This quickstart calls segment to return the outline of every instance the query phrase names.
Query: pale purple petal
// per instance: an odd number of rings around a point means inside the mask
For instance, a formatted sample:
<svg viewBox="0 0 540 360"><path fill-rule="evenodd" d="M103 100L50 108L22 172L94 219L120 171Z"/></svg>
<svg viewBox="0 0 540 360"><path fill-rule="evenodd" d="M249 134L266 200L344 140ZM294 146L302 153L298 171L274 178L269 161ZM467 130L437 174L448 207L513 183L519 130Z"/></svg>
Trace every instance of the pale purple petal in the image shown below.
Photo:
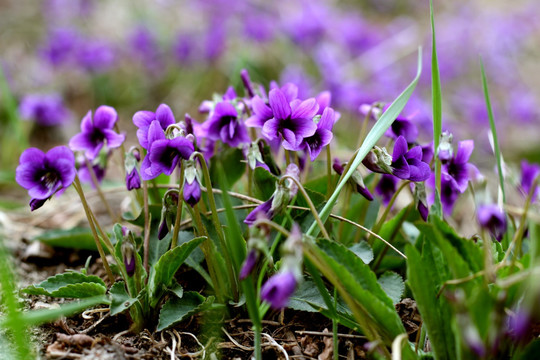
<svg viewBox="0 0 540 360"><path fill-rule="evenodd" d="M312 98L307 100L303 101L297 106L293 107L291 118L296 118L294 119L300 118L309 119L311 120L317 113L319 106L314 98Z"/></svg>
<svg viewBox="0 0 540 360"><path fill-rule="evenodd" d="M298 95L298 88L295 84L291 83L286 83L281 89L285 97L289 103L296 99Z"/></svg>
<svg viewBox="0 0 540 360"><path fill-rule="evenodd" d="M134 124L135 125L140 128L145 128L149 127L150 123L154 120L156 119L156 114L150 111L137 111L133 116L132 120Z"/></svg>
<svg viewBox="0 0 540 360"><path fill-rule="evenodd" d="M156 118L159 122L164 130L170 125L176 123L175 118L173 113L169 106L165 104L160 104L156 111Z"/></svg>
<svg viewBox="0 0 540 360"><path fill-rule="evenodd" d="M285 96L281 90L277 89L270 90L269 99L270 106L276 119L282 120L287 119L291 116L291 107Z"/></svg>
<svg viewBox="0 0 540 360"><path fill-rule="evenodd" d="M278 132L280 121L279 119L273 118L273 119L266 121L263 126L262 131L263 136L270 140L272 140L278 137Z"/></svg>
<svg viewBox="0 0 540 360"><path fill-rule="evenodd" d="M466 163L469 159L474 149L474 141L472 140L464 140L466 141L461 141L458 143L458 147L457 152L455 156L454 162L457 163L462 164Z"/></svg>
<svg viewBox="0 0 540 360"><path fill-rule="evenodd" d="M125 139L125 135L123 134L118 134L112 130L104 130L103 133L107 142L107 146L110 148L117 148L121 146Z"/></svg>
<svg viewBox="0 0 540 360"><path fill-rule="evenodd" d="M118 118L117 113L115 109L109 106L101 106L97 108L97 109L94 115L94 127L102 130L107 129L112 129Z"/></svg>

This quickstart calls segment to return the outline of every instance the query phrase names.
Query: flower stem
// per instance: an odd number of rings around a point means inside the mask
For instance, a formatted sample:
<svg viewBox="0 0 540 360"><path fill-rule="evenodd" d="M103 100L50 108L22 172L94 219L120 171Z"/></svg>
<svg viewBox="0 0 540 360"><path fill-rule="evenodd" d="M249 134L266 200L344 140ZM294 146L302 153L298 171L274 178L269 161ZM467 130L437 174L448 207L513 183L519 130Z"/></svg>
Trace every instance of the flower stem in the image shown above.
<svg viewBox="0 0 540 360"><path fill-rule="evenodd" d="M313 215L320 228L321 232L325 238L330 239L329 235L326 230L322 221L314 205L302 184L295 178L291 176L287 175L285 175L280 179L280 183L282 183L287 179L289 179L295 183L304 197L307 203L308 204Z"/></svg>
<svg viewBox="0 0 540 360"><path fill-rule="evenodd" d="M177 212L173 229L173 235L171 245L171 250L177 246L179 230L180 230L180 224L182 216L183 202L183 195L184 173L184 165L183 160L180 165L180 174L179 185L178 190L179 188L178 199Z"/></svg>
<svg viewBox="0 0 540 360"><path fill-rule="evenodd" d="M332 161L330 145L329 144L326 148L327 166L327 200L333 192L334 188L333 189L332 174Z"/></svg>
<svg viewBox="0 0 540 360"><path fill-rule="evenodd" d="M148 199L148 186L147 181L143 181L143 195L144 217L144 238L143 242L144 252L143 265L148 274L149 271L149 248L150 226L150 217Z"/></svg>
<svg viewBox="0 0 540 360"><path fill-rule="evenodd" d="M98 180L92 165L89 160L85 157L85 164L88 170L91 177L92 182L101 200L113 222L118 222L118 218L114 213L111 208L109 203L105 197L102 191Z"/></svg>
<svg viewBox="0 0 540 360"><path fill-rule="evenodd" d="M78 194L80 198L88 221L99 253L105 268L109 280L111 284L114 283L114 277L110 268L105 254L98 235L96 229L92 212L87 202L79 179L76 174L74 182L74 187Z"/></svg>

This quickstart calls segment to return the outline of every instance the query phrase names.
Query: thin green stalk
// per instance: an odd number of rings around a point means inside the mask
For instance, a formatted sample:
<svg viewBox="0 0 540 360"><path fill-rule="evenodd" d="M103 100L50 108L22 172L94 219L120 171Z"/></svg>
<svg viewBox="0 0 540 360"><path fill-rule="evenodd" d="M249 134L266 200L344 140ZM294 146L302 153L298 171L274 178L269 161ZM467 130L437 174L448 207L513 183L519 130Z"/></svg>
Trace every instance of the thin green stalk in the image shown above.
<svg viewBox="0 0 540 360"><path fill-rule="evenodd" d="M143 249L144 253L143 260L143 265L147 273L149 273L149 250L150 224L150 217L148 199L148 188L147 181L143 180L143 196L144 218L144 230Z"/></svg>
<svg viewBox="0 0 540 360"><path fill-rule="evenodd" d="M183 202L183 198L184 172L184 165L182 160L180 167L180 173L178 199L177 211L174 225L173 230L173 234L171 244L171 250L177 246L181 220L182 216Z"/></svg>
<svg viewBox="0 0 540 360"><path fill-rule="evenodd" d="M93 216L90 209L85 197L80 181L76 174L74 182L74 187L78 194L80 198L88 221L99 253L111 284L115 282L113 281L115 280L102 247L101 242L99 239L93 219Z"/></svg>
<svg viewBox="0 0 540 360"><path fill-rule="evenodd" d="M287 166L291 163L290 154L288 150L285 150L286 164Z"/></svg>
<svg viewBox="0 0 540 360"><path fill-rule="evenodd" d="M327 145L326 149L327 171L327 199L329 198L331 193L333 192L332 171L332 159L330 145Z"/></svg>
<svg viewBox="0 0 540 360"><path fill-rule="evenodd" d="M373 232L378 234L380 230L385 222L392 207L401 191L411 182L407 180L400 185L400 186L393 195L385 209L384 213L383 214L375 226L374 225ZM371 237L370 236L369 241L371 241Z"/></svg>
<svg viewBox="0 0 540 360"><path fill-rule="evenodd" d="M432 97L433 119L433 131L434 141L435 159L436 163L435 168L435 179L437 192L436 195L440 197L441 191L441 166L437 154L440 138L442 131L442 95L439 69L437 52L434 20L433 1L430 0L430 19L432 34L431 75L432 85Z"/></svg>
<svg viewBox="0 0 540 360"><path fill-rule="evenodd" d="M351 186L347 186L344 195L343 207L341 213L343 217L347 217L347 213L349 209L351 200L352 192ZM344 222L340 222L338 229L338 241L341 241L344 227L345 223Z"/></svg>
<svg viewBox="0 0 540 360"><path fill-rule="evenodd" d="M88 210L90 210L90 214L95 225L99 233L100 234L105 245L110 254L114 254L114 247L111 242L106 232L104 232L100 225L100 224L95 215L91 209Z"/></svg>
<svg viewBox="0 0 540 360"><path fill-rule="evenodd" d="M320 230L325 238L330 239L330 237L324 226L324 224L321 219L314 205L302 184L294 177L289 175L285 175L280 179L280 183L282 183L288 179L295 183L305 199L314 217L316 222L320 228Z"/></svg>
<svg viewBox="0 0 540 360"><path fill-rule="evenodd" d="M334 360L338 360L339 358L339 350L338 329L338 325L339 323L336 316L332 319L333 339L333 358ZM334 286L334 309L337 309L337 290Z"/></svg>
<svg viewBox="0 0 540 360"><path fill-rule="evenodd" d="M15 287L16 283L12 267L10 265L10 258L5 249L2 236L0 236L0 290L2 302L4 306L5 315L7 323L0 324L11 330L16 352L17 358L22 360L26 359L30 356L31 352L30 346L26 332L27 323L23 321L23 316L20 310L20 305L16 296L17 293Z"/></svg>

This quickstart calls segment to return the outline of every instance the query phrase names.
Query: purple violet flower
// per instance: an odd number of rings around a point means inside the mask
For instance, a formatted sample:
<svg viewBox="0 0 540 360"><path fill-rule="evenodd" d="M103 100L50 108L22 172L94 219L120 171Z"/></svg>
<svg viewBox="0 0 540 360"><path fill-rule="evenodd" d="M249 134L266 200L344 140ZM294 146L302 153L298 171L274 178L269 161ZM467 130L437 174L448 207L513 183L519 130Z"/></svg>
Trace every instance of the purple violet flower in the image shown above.
<svg viewBox="0 0 540 360"><path fill-rule="evenodd" d="M207 137L211 140L220 140L232 147L236 147L242 143L249 143L250 139L246 128L244 124L238 116L238 111L234 105L227 101L222 101L216 105L208 121L203 124L203 129L207 130Z"/></svg>
<svg viewBox="0 0 540 360"><path fill-rule="evenodd" d="M443 207L443 211L446 215L450 215L457 200L461 192L456 182L451 176L445 172L441 172L441 202ZM431 180L430 178L430 183L432 183L434 188L435 183L435 179L433 175ZM434 199L434 192L431 197Z"/></svg>
<svg viewBox="0 0 540 360"><path fill-rule="evenodd" d="M72 150L79 151L84 151L87 158L91 160L95 159L105 144L109 149L118 147L125 141L125 134L117 134L113 129L118 117L115 109L108 106L100 106L96 111L93 120L91 110L86 114L81 123L81 132L70 139L69 145Z"/></svg>
<svg viewBox="0 0 540 360"><path fill-rule="evenodd" d="M39 125L44 126L53 126L65 123L69 116L69 112L64 106L62 98L57 94L29 94L22 98L19 108L19 112L22 118L34 121Z"/></svg>
<svg viewBox="0 0 540 360"><path fill-rule="evenodd" d="M155 113L150 111L139 111L135 113L132 120L134 124L138 127L137 134L138 139L141 146L146 149L149 149L148 133L151 123L155 120L157 120L161 126L162 130L166 130L168 126L174 124L176 121L173 113L169 106L165 104L160 104Z"/></svg>
<svg viewBox="0 0 540 360"><path fill-rule="evenodd" d="M329 145L333 137L332 129L336 120L335 116L335 112L331 107L326 107L319 121L316 126L316 130L314 134L308 137L304 138L300 146L300 147L305 149L309 153L312 163L317 157L325 146Z"/></svg>
<svg viewBox="0 0 540 360"><path fill-rule="evenodd" d="M295 151L301 149L300 145L305 137L310 137L316 132L317 126L313 121L313 117L317 114L318 108L318 104L314 98L303 101L297 99L290 103L282 90L278 89L272 89L269 95L269 101L274 117L264 123L262 134L270 140L277 138L283 138L282 144L285 149Z"/></svg>
<svg viewBox="0 0 540 360"><path fill-rule="evenodd" d="M540 173L540 166L536 164L530 164L526 161L521 161L521 191L526 197L530 191L534 181ZM535 200L538 194L539 189L537 185L532 198L531 201Z"/></svg>
<svg viewBox="0 0 540 360"><path fill-rule="evenodd" d="M382 198L382 202L385 206L389 203L392 197L397 190L397 186L399 179L393 175L389 174L383 174L380 180L375 189L376 194L380 195Z"/></svg>
<svg viewBox="0 0 540 360"><path fill-rule="evenodd" d="M85 41L79 41L76 56L78 62L81 67L89 71L96 72L103 72L107 71L113 67L116 60L116 55L115 51L107 41L103 40L90 40L86 39Z"/></svg>
<svg viewBox="0 0 540 360"><path fill-rule="evenodd" d="M270 304L272 308L277 310L284 308L287 304L290 297L294 292L296 287L297 281L295 276L290 270L285 272L281 272L274 275L268 279L261 289L261 298Z"/></svg>
<svg viewBox="0 0 540 360"><path fill-rule="evenodd" d="M71 185L74 180L76 175L75 158L71 150L64 146L59 146L53 148L46 153L36 148L30 148L24 151L21 155L19 165L16 170L16 180L18 184L27 190L31 198L30 205L32 212L40 207L54 194L63 190Z"/></svg>
<svg viewBox="0 0 540 360"><path fill-rule="evenodd" d="M416 146L408 150L408 146L405 137L399 136L396 141L392 156L392 163L393 175L401 179L409 180L414 182L425 181L430 177L430 168L428 164L422 161L423 152L421 146Z"/></svg>
<svg viewBox="0 0 540 360"><path fill-rule="evenodd" d="M474 165L468 163L470 157L474 148L474 144L473 140L459 141L457 151L452 159L443 165L443 171L450 175L455 182L458 189L462 193L467 190L469 178L469 173L475 169Z"/></svg>
<svg viewBox="0 0 540 360"><path fill-rule="evenodd" d="M248 225L248 226L252 226L259 216L263 215L267 218L271 219L274 215L274 211L272 208L272 204L274 199L274 195L272 195L269 200L259 205L247 215L244 221L244 223Z"/></svg>
<svg viewBox="0 0 540 360"><path fill-rule="evenodd" d="M143 180L149 180L153 179L161 174L171 175L181 159L189 159L194 150L194 146L192 142L182 136L178 136L171 139L167 138L161 124L158 120L153 120L148 131L148 144L150 144L149 150L141 165L141 176Z"/></svg>
<svg viewBox="0 0 540 360"><path fill-rule="evenodd" d="M477 215L478 221L482 228L487 230L500 242L507 229L506 215L497 205L491 204L479 206L477 210Z"/></svg>

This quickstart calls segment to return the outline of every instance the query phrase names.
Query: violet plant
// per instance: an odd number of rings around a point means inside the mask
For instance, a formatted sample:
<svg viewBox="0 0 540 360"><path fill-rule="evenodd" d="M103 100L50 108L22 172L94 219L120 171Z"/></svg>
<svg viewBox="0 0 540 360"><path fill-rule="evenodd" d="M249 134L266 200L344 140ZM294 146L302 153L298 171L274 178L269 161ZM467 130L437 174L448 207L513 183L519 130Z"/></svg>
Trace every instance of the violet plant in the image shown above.
<svg viewBox="0 0 540 360"><path fill-rule="evenodd" d="M505 209L503 164L492 117L491 121L502 196L496 205L488 202L476 208L479 234L472 238L461 237L448 220L458 200L463 201L467 190L489 192L470 161L474 147L472 140L459 141L455 153L448 134L442 132L440 83L432 13L433 41L432 64L434 144L418 144L418 131L411 120L400 115L419 81L422 65L419 51L416 77L388 107L368 107L365 123L373 116L377 120L348 161L333 160L332 153L341 116L332 108L330 91L304 99L294 83L266 87L253 84L246 70L240 74L246 95L240 97L232 87L200 105L201 124L188 115L178 122L169 106L163 103L154 111L137 111L132 119L140 146L124 151L125 135L117 130L117 112L106 105L83 117L80 132L65 146L56 147L45 153L33 147L22 153L15 180L29 192L31 209L37 211L47 200L73 187L79 196L107 277L106 281L84 270L59 274L22 290L28 294L70 298L97 298L108 306L112 315L128 311L133 333L148 329L161 331L175 326L198 312L215 311L226 317L239 308L248 314L253 325L254 359L262 359L263 318L280 309L319 311L332 321L334 360L340 356L339 325L360 333L367 339L366 351L376 358L422 359L487 358L498 356L523 356L536 348L524 346L532 341L530 327L535 320L534 305L540 293L538 286L538 225L526 217L537 195L537 168L524 166L521 189L527 193L523 211L517 214ZM86 172L99 193L101 176L94 167L120 151L126 190L133 197L134 211L120 215L110 210L112 226L104 227L87 201L81 181ZM405 293L414 297L423 321L413 337L409 336L396 307ZM202 293L184 290L177 271L184 265L191 267L204 282ZM490 108L486 80L482 71L487 104ZM386 133L390 139L384 147L379 141ZM77 170L74 151L83 158Z"/></svg>

